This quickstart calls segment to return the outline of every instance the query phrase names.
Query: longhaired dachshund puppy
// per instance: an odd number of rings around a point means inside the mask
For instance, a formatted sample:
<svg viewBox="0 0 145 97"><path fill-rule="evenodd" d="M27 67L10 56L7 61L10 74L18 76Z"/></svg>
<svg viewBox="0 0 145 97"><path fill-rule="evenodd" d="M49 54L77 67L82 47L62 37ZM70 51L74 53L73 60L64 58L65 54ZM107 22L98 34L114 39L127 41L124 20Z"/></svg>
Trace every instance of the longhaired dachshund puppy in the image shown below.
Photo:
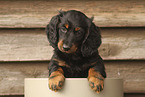
<svg viewBox="0 0 145 97"><path fill-rule="evenodd" d="M63 11L59 12L59 14L53 17L52 18L46 28L47 36L51 46L54 48L54 53L51 60L49 64L49 88L54 91L58 91L58 90L62 89L63 83L64 85L65 78L88 78L89 84L92 90L93 90L97 93L99 93L103 90L104 86L104 79L106 76L105 69L103 61L98 52L98 49L101 43L101 37L99 28L92 22L92 19L88 18L86 15L79 11L71 10L67 11Z"/></svg>

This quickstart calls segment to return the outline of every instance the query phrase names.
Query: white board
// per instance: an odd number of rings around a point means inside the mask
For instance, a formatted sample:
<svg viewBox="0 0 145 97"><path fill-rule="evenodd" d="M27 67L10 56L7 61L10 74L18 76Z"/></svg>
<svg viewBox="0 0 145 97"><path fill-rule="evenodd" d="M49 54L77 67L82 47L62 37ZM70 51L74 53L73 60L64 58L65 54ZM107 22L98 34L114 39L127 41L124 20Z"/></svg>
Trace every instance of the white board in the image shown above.
<svg viewBox="0 0 145 97"><path fill-rule="evenodd" d="M46 78L26 78L25 81L25 97L123 97L123 80L121 79L114 79L106 78L105 81L104 86L104 90L99 94L96 93L90 89L88 81L86 78L67 78L65 81L65 82L64 86L62 90L57 92L51 91L48 87L48 79Z"/></svg>

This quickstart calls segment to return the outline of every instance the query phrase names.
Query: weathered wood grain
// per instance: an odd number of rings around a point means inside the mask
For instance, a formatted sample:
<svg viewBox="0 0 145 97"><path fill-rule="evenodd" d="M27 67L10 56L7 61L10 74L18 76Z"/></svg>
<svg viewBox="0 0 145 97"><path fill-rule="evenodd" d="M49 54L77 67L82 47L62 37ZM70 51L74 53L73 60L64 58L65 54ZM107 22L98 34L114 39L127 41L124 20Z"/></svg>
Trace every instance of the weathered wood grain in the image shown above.
<svg viewBox="0 0 145 97"><path fill-rule="evenodd" d="M0 61L25 61L42 60L50 60L51 56L52 56L53 50L51 46L50 47L46 37L44 29L43 30L35 29L26 30L22 30L18 29L20 30L1 30L0 37L0 52L1 56Z"/></svg>
<svg viewBox="0 0 145 97"><path fill-rule="evenodd" d="M2 29L0 31L0 61L35 61L35 60L39 61L44 60L50 60L53 53L53 49L49 44L47 40L47 38L45 34L45 30L43 29ZM103 42L100 48L99 49L100 55L106 60L134 60L140 60L145 59L145 28L101 28L102 32L102 40Z"/></svg>
<svg viewBox="0 0 145 97"><path fill-rule="evenodd" d="M145 93L145 86L144 88L145 84L145 63L144 63L145 61L105 61L105 64L107 75L109 78L123 78L124 80L124 91L127 93Z"/></svg>
<svg viewBox="0 0 145 97"><path fill-rule="evenodd" d="M48 76L48 70L47 68L48 64L47 62L43 63L45 62L25 62L27 63L23 62L25 63L0 63L0 95L22 95L24 91L24 78L34 78L39 77L37 78L46 77Z"/></svg>
<svg viewBox="0 0 145 97"><path fill-rule="evenodd" d="M99 50L100 54L102 55L104 59L108 60L112 59L111 60L115 59L113 60L119 59L117 60L132 59L137 59L139 60L143 59L144 61L145 57L145 28L103 28L102 31L102 45Z"/></svg>
<svg viewBox="0 0 145 97"><path fill-rule="evenodd" d="M8 62L9 63L0 63L0 95L23 95L24 91L24 78L47 78L48 76L48 72L47 67L49 62L16 62L12 63ZM124 80L124 92L127 93L145 93L145 67L145 62L143 61L105 61L106 70L108 78L123 78Z"/></svg>
<svg viewBox="0 0 145 97"><path fill-rule="evenodd" d="M102 0L94 1L87 0L83 1L81 0L79 1L75 0L63 1L57 0L59 1L53 0L34 0L12 0L14 1L8 0L0 0L0 28L28 28L45 27L46 25L49 21L51 17L57 14L59 9L68 10L79 10L83 12L88 16L90 17L94 16L94 22L98 25L103 27L114 26L145 26L145 1L141 0L126 0L128 1L120 0L110 1Z"/></svg>

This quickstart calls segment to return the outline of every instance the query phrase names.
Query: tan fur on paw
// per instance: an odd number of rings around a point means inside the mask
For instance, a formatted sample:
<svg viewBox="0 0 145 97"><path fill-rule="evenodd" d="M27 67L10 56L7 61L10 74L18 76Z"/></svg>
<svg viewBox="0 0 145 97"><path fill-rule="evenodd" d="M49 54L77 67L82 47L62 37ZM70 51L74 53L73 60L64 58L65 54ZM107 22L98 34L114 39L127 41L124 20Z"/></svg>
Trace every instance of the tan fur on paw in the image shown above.
<svg viewBox="0 0 145 97"><path fill-rule="evenodd" d="M58 70L52 73L49 78L49 88L53 91L57 91L61 89L62 89L65 79L64 75L63 74L61 69L58 69Z"/></svg>
<svg viewBox="0 0 145 97"><path fill-rule="evenodd" d="M89 83L90 86L92 90L99 94L103 89L104 87L104 77L98 72L96 72L92 67L89 71L88 79Z"/></svg>
<svg viewBox="0 0 145 97"><path fill-rule="evenodd" d="M93 90L97 93L99 94L103 89L104 87L104 80L99 78L91 77L89 79L89 84L92 90Z"/></svg>

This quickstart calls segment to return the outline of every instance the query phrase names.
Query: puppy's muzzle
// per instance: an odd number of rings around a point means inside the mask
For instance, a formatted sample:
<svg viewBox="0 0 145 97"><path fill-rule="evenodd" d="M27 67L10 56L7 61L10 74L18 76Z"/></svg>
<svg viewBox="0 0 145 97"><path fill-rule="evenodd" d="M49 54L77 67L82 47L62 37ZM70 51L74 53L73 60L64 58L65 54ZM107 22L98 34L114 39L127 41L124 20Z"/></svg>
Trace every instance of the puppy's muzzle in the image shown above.
<svg viewBox="0 0 145 97"><path fill-rule="evenodd" d="M69 51L71 47L71 46L64 44L63 43L63 48L65 51Z"/></svg>
<svg viewBox="0 0 145 97"><path fill-rule="evenodd" d="M67 44L62 41L64 40L60 40L58 43L58 47L60 51L67 53L75 53L77 49L77 45L73 44L71 45L67 45Z"/></svg>

